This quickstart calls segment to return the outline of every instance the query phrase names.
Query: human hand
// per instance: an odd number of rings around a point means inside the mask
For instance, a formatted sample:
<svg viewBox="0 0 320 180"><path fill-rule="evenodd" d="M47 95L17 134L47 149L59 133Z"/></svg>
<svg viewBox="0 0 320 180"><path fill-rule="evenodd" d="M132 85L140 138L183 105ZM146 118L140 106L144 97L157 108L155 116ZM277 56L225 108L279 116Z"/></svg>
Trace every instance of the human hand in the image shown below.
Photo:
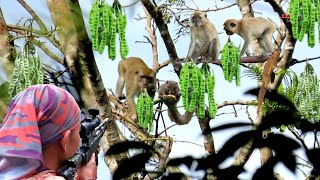
<svg viewBox="0 0 320 180"><path fill-rule="evenodd" d="M89 162L86 164L80 167L77 174L78 174L78 178L81 180L96 180L97 178L97 172L96 159L96 155L94 152Z"/></svg>

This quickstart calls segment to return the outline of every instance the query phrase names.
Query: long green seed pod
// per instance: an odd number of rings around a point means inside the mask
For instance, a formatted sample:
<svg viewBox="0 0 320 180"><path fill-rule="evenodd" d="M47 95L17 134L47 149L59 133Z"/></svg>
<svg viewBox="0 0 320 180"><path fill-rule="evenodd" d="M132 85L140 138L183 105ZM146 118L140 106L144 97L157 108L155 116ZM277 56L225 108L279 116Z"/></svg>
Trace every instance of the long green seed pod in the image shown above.
<svg viewBox="0 0 320 180"><path fill-rule="evenodd" d="M205 78L202 72L203 72L203 68L201 72L199 69L198 74L200 83L199 81L199 94L198 109L197 113L199 118L204 118L205 116L205 99L206 85Z"/></svg>
<svg viewBox="0 0 320 180"><path fill-rule="evenodd" d="M110 8L109 12L110 24L110 37L108 47L109 45L108 52L109 59L114 60L116 57L116 38L117 26L116 17L113 11L115 10L113 9L112 11Z"/></svg>
<svg viewBox="0 0 320 180"><path fill-rule="evenodd" d="M313 0L309 0L308 2L310 10L309 24L308 33L308 46L312 48L315 46L315 30L316 14L316 9L314 5L314 1Z"/></svg>
<svg viewBox="0 0 320 180"><path fill-rule="evenodd" d="M194 64L191 70L192 76L191 75L192 79L192 86L193 88L190 101L188 108L188 110L186 111L193 112L194 108L196 105L198 99L199 93L199 86L198 71L198 67L195 65Z"/></svg>

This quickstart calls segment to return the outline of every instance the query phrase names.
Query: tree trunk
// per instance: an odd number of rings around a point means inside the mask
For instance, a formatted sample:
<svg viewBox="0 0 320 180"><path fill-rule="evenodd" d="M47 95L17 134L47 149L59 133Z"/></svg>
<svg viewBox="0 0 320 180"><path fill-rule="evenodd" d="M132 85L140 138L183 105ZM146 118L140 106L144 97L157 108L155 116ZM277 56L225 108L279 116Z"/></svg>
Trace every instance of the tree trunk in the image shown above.
<svg viewBox="0 0 320 180"><path fill-rule="evenodd" d="M11 82L14 65L14 56L15 52L14 47L10 42L10 35L2 13L1 7L0 9L0 123L2 122L5 116L5 113L8 106L10 102L10 99L8 94L9 82Z"/></svg>

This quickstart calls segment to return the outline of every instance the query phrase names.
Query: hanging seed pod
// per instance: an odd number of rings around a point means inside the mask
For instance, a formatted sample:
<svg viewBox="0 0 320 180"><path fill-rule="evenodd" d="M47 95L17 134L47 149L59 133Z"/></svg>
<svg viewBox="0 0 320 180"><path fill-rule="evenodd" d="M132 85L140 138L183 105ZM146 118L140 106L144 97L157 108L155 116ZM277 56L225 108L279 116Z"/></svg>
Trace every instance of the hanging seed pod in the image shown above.
<svg viewBox="0 0 320 180"><path fill-rule="evenodd" d="M109 59L114 60L116 57L116 38L117 26L116 17L114 13L115 10L114 9L110 9L109 11L110 27L110 37L108 47L108 53Z"/></svg>
<svg viewBox="0 0 320 180"><path fill-rule="evenodd" d="M188 110L186 111L192 112L194 111L194 107L196 106L199 95L199 86L198 71L198 67L195 65L194 64L191 70L192 76L191 75L192 79L192 90L190 102L188 108Z"/></svg>
<svg viewBox="0 0 320 180"><path fill-rule="evenodd" d="M198 71L199 83L199 95L198 108L197 113L199 118L204 118L205 116L205 101L206 85L205 78L203 74L203 69Z"/></svg>

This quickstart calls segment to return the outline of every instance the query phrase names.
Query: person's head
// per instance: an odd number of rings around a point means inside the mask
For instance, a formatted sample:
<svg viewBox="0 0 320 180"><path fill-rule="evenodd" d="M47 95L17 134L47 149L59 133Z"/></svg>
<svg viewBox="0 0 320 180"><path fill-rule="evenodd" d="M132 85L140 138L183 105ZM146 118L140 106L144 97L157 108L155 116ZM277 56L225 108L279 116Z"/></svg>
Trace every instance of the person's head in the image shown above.
<svg viewBox="0 0 320 180"><path fill-rule="evenodd" d="M79 145L80 137L79 133L80 129L80 110L72 95L63 89L53 85L43 84L29 87L15 96L12 100L7 110L6 115L0 130L0 179L17 179L40 171L47 168L44 164L42 152L53 146L57 149L57 153L61 161L71 157L76 151Z"/></svg>

